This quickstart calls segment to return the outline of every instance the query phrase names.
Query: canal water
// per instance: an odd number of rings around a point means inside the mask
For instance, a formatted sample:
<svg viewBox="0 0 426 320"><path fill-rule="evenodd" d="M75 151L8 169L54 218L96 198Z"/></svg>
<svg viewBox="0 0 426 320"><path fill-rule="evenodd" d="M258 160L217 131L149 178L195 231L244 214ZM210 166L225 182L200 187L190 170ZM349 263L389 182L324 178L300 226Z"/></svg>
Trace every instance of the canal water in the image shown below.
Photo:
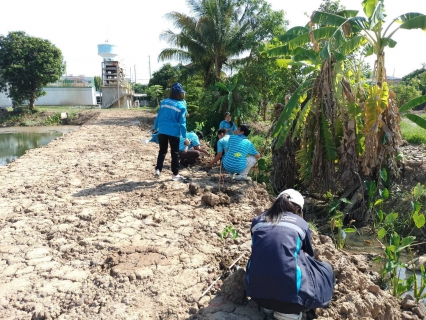
<svg viewBox="0 0 426 320"><path fill-rule="evenodd" d="M24 154L27 150L43 146L47 144L54 139L63 135L63 133L75 130L79 126L57 126L53 127L12 127L0 128L0 166L6 165Z"/></svg>
<svg viewBox="0 0 426 320"><path fill-rule="evenodd" d="M365 233L363 235L362 231L360 232L348 233L346 239L346 245L344 250L353 253L367 253L381 256L384 257L384 247L382 243L378 240L376 235ZM405 279L413 275L413 272L405 268L398 268L397 271L400 279ZM383 264L380 262L373 262L372 270L380 273L381 269L383 268ZM412 259L407 254L403 253L401 255L401 262L407 263ZM421 273L416 271L416 276L419 286L421 282ZM426 305L426 298L422 298L421 302ZM408 294L413 294L413 292L409 291Z"/></svg>

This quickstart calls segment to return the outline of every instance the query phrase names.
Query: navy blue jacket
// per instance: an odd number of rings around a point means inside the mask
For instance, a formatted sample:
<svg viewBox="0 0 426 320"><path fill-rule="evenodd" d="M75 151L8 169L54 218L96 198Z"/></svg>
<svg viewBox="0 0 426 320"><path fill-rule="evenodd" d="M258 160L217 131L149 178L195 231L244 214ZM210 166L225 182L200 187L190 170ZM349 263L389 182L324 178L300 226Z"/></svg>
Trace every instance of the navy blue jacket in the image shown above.
<svg viewBox="0 0 426 320"><path fill-rule="evenodd" d="M285 212L277 225L265 221L264 213L254 219L251 226L252 242L252 253L246 269L245 289L248 297L263 299L272 299L285 302L298 304L310 308L324 307L328 305L333 295L334 278L333 271L322 263L314 259L314 252L310 241L311 233L307 223L304 219L292 213Z"/></svg>

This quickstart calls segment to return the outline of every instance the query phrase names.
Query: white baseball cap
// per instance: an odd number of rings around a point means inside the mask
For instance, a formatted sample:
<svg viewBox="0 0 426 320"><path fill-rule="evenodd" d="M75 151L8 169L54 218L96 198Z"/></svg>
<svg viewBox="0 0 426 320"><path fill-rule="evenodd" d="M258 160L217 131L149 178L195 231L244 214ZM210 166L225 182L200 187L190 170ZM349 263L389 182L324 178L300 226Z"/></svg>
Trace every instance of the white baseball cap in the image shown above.
<svg viewBox="0 0 426 320"><path fill-rule="evenodd" d="M297 205L302 209L303 209L304 201L303 196L297 191L293 189L287 189L280 193L277 197L277 199L282 196L285 195L286 195L288 200L293 203Z"/></svg>

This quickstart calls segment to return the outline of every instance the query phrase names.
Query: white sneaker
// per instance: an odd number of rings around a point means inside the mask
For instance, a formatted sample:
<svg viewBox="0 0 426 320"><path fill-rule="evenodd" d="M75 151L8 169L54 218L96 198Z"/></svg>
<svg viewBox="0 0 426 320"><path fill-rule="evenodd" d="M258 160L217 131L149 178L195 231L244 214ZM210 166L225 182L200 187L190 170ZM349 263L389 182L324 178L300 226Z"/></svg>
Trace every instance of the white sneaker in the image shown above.
<svg viewBox="0 0 426 320"><path fill-rule="evenodd" d="M180 181L185 179L184 177L178 174L179 175L172 175L172 180L175 181Z"/></svg>
<svg viewBox="0 0 426 320"><path fill-rule="evenodd" d="M288 314L282 313L275 311L273 315L275 320L301 320L302 318L302 312L298 314Z"/></svg>
<svg viewBox="0 0 426 320"><path fill-rule="evenodd" d="M158 169L157 168L154 174L155 177L159 177L160 175L160 170Z"/></svg>
<svg viewBox="0 0 426 320"><path fill-rule="evenodd" d="M236 175L234 178L234 180L243 181L251 181L251 177L249 177L246 175Z"/></svg>

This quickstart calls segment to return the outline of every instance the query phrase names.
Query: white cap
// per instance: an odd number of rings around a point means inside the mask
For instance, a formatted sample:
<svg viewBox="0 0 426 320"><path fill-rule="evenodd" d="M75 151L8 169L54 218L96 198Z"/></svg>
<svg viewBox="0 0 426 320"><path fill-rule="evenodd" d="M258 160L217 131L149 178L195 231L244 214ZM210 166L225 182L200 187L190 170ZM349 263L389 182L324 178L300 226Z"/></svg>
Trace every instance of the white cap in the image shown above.
<svg viewBox="0 0 426 320"><path fill-rule="evenodd" d="M277 197L277 199L282 196L285 195L286 195L288 200L293 203L297 205L302 209L303 209L304 201L303 196L297 191L293 189L287 189L280 193Z"/></svg>

